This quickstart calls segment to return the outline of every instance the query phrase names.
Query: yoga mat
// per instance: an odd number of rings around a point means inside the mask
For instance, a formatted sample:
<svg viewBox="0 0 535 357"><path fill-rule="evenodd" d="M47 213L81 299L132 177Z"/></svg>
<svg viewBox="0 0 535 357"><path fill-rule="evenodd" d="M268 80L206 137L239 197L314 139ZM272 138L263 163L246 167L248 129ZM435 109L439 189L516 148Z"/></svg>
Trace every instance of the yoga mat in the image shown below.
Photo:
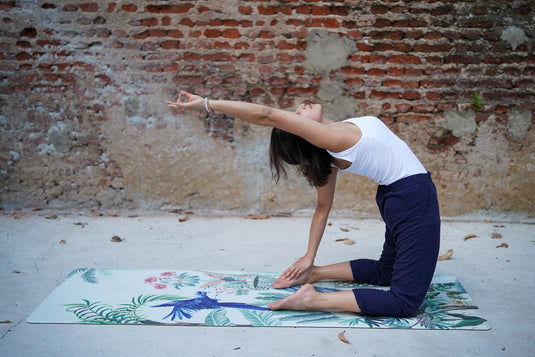
<svg viewBox="0 0 535 357"><path fill-rule="evenodd" d="M213 272L197 270L123 270L101 269L77 269L72 272L42 303L28 318L28 323L109 324L129 324L207 326L243 326L379 328L436 329L456 329L487 330L491 327L455 276L441 274L435 275L425 300L416 316L411 318L373 317L338 311L270 311L266 306L271 302L285 297L295 292L297 287L279 290L270 287L280 273L256 272ZM342 281L326 281L313 284L320 291L324 292L374 286Z"/></svg>

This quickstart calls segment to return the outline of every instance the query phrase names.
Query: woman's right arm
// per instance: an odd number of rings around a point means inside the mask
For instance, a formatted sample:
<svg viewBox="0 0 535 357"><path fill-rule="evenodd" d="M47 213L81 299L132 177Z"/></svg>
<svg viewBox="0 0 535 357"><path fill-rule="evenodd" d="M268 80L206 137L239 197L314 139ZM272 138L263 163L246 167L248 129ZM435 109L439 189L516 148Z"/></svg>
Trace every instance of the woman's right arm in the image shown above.
<svg viewBox="0 0 535 357"><path fill-rule="evenodd" d="M212 109L249 122L258 125L275 127L301 137L316 146L335 152L343 151L348 147L354 144L354 137L343 127L336 125L325 125L292 112L251 103L246 102L223 100L208 100L196 95L181 91L177 102L166 102L169 107L189 109Z"/></svg>

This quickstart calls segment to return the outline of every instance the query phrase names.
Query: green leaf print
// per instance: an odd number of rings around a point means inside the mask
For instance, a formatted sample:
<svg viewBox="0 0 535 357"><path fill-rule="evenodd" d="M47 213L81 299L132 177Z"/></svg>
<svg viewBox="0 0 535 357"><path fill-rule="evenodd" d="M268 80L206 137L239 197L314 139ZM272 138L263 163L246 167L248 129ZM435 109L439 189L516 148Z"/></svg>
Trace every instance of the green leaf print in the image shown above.
<svg viewBox="0 0 535 357"><path fill-rule="evenodd" d="M273 312L269 311L242 310L240 310L244 317L254 326L282 326L280 319L273 319Z"/></svg>
<svg viewBox="0 0 535 357"><path fill-rule="evenodd" d="M226 309L219 309L211 312L208 315L205 319L205 324L211 326L236 326L235 324L231 322L229 318L226 315Z"/></svg>

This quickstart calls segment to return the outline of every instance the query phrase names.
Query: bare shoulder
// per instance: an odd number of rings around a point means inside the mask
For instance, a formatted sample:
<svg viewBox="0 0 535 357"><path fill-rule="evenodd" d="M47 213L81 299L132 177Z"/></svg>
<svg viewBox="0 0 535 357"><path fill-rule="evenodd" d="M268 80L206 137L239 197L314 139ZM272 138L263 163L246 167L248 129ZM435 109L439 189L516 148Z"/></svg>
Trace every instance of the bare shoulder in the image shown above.
<svg viewBox="0 0 535 357"><path fill-rule="evenodd" d="M356 125L352 123L348 122L335 122L328 125L333 129L337 131L337 137L336 144L329 150L333 152L341 152L346 150L352 147L360 140L362 136L362 132L360 128Z"/></svg>

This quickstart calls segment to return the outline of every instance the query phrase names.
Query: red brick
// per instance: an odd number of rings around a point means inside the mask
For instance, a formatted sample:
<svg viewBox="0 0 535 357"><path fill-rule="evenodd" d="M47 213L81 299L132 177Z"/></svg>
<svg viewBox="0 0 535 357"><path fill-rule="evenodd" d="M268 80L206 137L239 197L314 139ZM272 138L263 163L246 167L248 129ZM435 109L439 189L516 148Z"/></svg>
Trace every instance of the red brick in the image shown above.
<svg viewBox="0 0 535 357"><path fill-rule="evenodd" d="M386 74L390 76L402 76L404 72L405 71L401 68L399 68L391 67L387 69Z"/></svg>
<svg viewBox="0 0 535 357"><path fill-rule="evenodd" d="M451 63L472 64L478 64L482 62L481 57L477 56L463 55L449 55L444 58L445 63Z"/></svg>
<svg viewBox="0 0 535 357"><path fill-rule="evenodd" d="M136 12L138 8L137 7L136 5L132 4L126 4L121 6L121 10L128 12Z"/></svg>
<svg viewBox="0 0 535 357"><path fill-rule="evenodd" d="M419 69L411 68L407 68L406 70L405 68L404 74L407 76L419 76L423 74L423 71Z"/></svg>
<svg viewBox="0 0 535 357"><path fill-rule="evenodd" d="M32 57L31 55L25 52L19 52L15 57L16 60L23 61L31 59Z"/></svg>
<svg viewBox="0 0 535 357"><path fill-rule="evenodd" d="M305 20L304 25L307 27L321 27L322 25L322 20L317 18L309 18Z"/></svg>
<svg viewBox="0 0 535 357"><path fill-rule="evenodd" d="M431 104L417 104L419 105L414 105L413 110L413 112L418 113L431 113L435 111L435 106Z"/></svg>
<svg viewBox="0 0 535 357"><path fill-rule="evenodd" d="M376 28L383 28L392 26L392 22L386 19L376 19L376 20L373 26Z"/></svg>
<svg viewBox="0 0 535 357"><path fill-rule="evenodd" d="M385 14L389 12L389 8L387 6L375 5L376 6L371 6L371 12L374 14Z"/></svg>
<svg viewBox="0 0 535 357"><path fill-rule="evenodd" d="M243 15L252 15L253 11L252 7L250 6L240 6L239 8L238 6L238 11Z"/></svg>
<svg viewBox="0 0 535 357"><path fill-rule="evenodd" d="M409 111L412 107L411 104L406 103L403 103L395 105L396 110L400 113L404 113L409 112Z"/></svg>
<svg viewBox="0 0 535 357"><path fill-rule="evenodd" d="M319 89L315 88L306 88L292 87L288 87L286 93L289 95L297 96L301 97L310 96L316 96Z"/></svg>
<svg viewBox="0 0 535 357"><path fill-rule="evenodd" d="M338 28L339 26L339 24L337 20L333 18L327 18L322 20L323 25L328 28Z"/></svg>
<svg viewBox="0 0 535 357"><path fill-rule="evenodd" d="M240 37L240 33L238 29L225 29L224 31L223 29L222 36L225 38L238 38Z"/></svg>
<svg viewBox="0 0 535 357"><path fill-rule="evenodd" d="M311 13L316 16L321 16L328 15L332 12L331 11L330 7L326 6L312 6Z"/></svg>
<svg viewBox="0 0 535 357"><path fill-rule="evenodd" d="M385 99L386 97L386 93L381 91L373 90L372 90L369 95L369 98L372 99Z"/></svg>
<svg viewBox="0 0 535 357"><path fill-rule="evenodd" d="M149 37L163 37L167 36L167 31L162 29L152 29L154 30L149 30Z"/></svg>
<svg viewBox="0 0 535 357"><path fill-rule="evenodd" d="M191 27L193 27L195 26L195 22L193 20L186 18L182 19L181 18L180 25Z"/></svg>
<svg viewBox="0 0 535 357"><path fill-rule="evenodd" d="M254 97L261 96L265 94L267 92L264 89L260 88L254 88L249 91L249 94Z"/></svg>
<svg viewBox="0 0 535 357"><path fill-rule="evenodd" d="M259 32L258 37L264 39L271 39L275 37L270 31L264 30Z"/></svg>
<svg viewBox="0 0 535 357"><path fill-rule="evenodd" d="M179 44L181 44L177 41L174 41L171 40L167 41L163 41L160 45L161 48L164 49L179 49Z"/></svg>
<svg viewBox="0 0 535 357"><path fill-rule="evenodd" d="M251 54L242 54L238 56L238 60L240 61L249 62L254 62L256 58L255 55Z"/></svg>
<svg viewBox="0 0 535 357"><path fill-rule="evenodd" d="M404 92L401 96L402 99L409 100L417 100L421 98L421 96L418 92L410 91L406 91L408 92Z"/></svg>
<svg viewBox="0 0 535 357"><path fill-rule="evenodd" d="M215 53L217 54L206 55L202 56L202 60L211 61L231 61L235 58L233 56L228 54L222 53Z"/></svg>
<svg viewBox="0 0 535 357"><path fill-rule="evenodd" d="M383 76L385 74L385 70L377 68L372 68L367 71L367 73L368 75L373 76Z"/></svg>
<svg viewBox="0 0 535 357"><path fill-rule="evenodd" d="M172 14L186 13L195 6L195 5L187 3L188 4L172 5L149 5L145 7L145 11L152 13L167 13L169 14L174 13Z"/></svg>
<svg viewBox="0 0 535 357"><path fill-rule="evenodd" d="M205 37L210 38L216 38L221 36L222 34L220 30L216 29L206 29L204 32Z"/></svg>
<svg viewBox="0 0 535 357"><path fill-rule="evenodd" d="M413 52L410 44L406 43L395 43L393 46L393 50L400 52Z"/></svg>
<svg viewBox="0 0 535 357"><path fill-rule="evenodd" d="M20 36L23 37L35 38L37 36L37 32L35 28L31 27L33 28L26 28L21 31Z"/></svg>
<svg viewBox="0 0 535 357"><path fill-rule="evenodd" d="M349 79L344 82L346 85L351 86L359 86L363 85L363 81L361 79L357 78L352 78L354 79Z"/></svg>
<svg viewBox="0 0 535 357"><path fill-rule="evenodd" d="M389 58L389 63L408 64L420 64L421 60L417 57L412 55L394 55Z"/></svg>
<svg viewBox="0 0 535 357"><path fill-rule="evenodd" d="M158 19L153 17L154 18L150 18L142 19L141 21L141 25L144 26L154 26L158 25Z"/></svg>
<svg viewBox="0 0 535 357"><path fill-rule="evenodd" d="M97 12L98 10L98 4L96 3L85 3L80 5L81 10L85 12Z"/></svg>
<svg viewBox="0 0 535 357"><path fill-rule="evenodd" d="M183 38L184 36L182 32L180 30L176 29L172 29L168 31L167 34L168 37L177 38Z"/></svg>
<svg viewBox="0 0 535 357"><path fill-rule="evenodd" d="M424 36L424 39L429 40L438 40L443 38L443 34L437 31L433 31L428 33L427 32Z"/></svg>
<svg viewBox="0 0 535 357"><path fill-rule="evenodd" d="M183 55L184 60L189 61L199 61L201 58L202 57L198 54L191 52L187 52Z"/></svg>
<svg viewBox="0 0 535 357"><path fill-rule="evenodd" d="M414 51L419 52L449 52L451 49L451 45L447 44L438 44L434 45L428 44L417 44L415 45L414 46Z"/></svg>
<svg viewBox="0 0 535 357"><path fill-rule="evenodd" d="M412 122L416 122L429 121L432 117L428 115L424 115L420 114L421 115L413 114L401 114L396 117L396 121L402 123L406 123L410 124Z"/></svg>
<svg viewBox="0 0 535 357"><path fill-rule="evenodd" d="M385 80L383 83L384 86L389 87L395 87L414 88L418 88L420 83L416 82L403 80Z"/></svg>

